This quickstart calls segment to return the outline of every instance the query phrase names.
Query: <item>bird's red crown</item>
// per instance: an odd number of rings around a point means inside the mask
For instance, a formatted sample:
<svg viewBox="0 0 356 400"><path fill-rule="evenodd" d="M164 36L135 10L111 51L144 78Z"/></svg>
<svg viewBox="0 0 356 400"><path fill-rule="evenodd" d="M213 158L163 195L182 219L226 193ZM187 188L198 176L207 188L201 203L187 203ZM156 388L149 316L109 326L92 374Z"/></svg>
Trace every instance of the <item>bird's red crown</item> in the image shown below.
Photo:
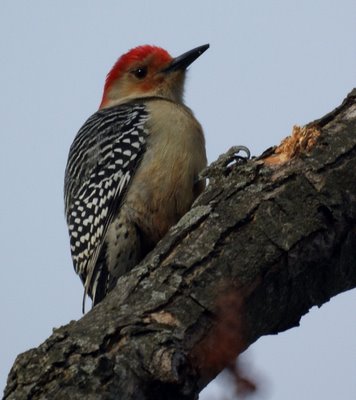
<svg viewBox="0 0 356 400"><path fill-rule="evenodd" d="M108 74L106 78L104 89L104 94L109 89L114 81L115 81L126 71L134 64L144 60L149 56L154 57L156 63L162 65L166 64L172 60L172 58L168 52L162 48L156 46L148 45L143 45L132 49L120 57L114 65Z"/></svg>

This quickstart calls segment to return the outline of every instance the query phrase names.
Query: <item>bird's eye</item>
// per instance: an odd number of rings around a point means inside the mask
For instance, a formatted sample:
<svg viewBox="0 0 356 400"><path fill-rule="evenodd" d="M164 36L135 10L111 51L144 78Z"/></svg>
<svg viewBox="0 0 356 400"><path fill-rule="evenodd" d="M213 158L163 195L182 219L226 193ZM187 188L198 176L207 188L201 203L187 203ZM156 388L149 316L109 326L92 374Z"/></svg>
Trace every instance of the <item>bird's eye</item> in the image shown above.
<svg viewBox="0 0 356 400"><path fill-rule="evenodd" d="M141 79L145 78L147 74L147 67L140 67L132 71L132 73L136 78Z"/></svg>

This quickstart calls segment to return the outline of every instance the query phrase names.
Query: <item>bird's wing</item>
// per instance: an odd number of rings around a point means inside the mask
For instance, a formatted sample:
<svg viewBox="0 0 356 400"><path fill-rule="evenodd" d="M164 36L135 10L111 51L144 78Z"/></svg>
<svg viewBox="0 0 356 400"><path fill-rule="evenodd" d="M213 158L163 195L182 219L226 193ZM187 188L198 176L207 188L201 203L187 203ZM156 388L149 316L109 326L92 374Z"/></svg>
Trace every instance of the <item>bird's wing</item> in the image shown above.
<svg viewBox="0 0 356 400"><path fill-rule="evenodd" d="M149 117L144 104L128 104L100 110L88 119L78 133L70 149L65 176L65 211L69 229L71 250L75 270L81 278L85 287L84 298L91 286L99 254L102 247L107 230L112 220L117 214L133 175L138 166L145 148L147 133L144 126Z"/></svg>

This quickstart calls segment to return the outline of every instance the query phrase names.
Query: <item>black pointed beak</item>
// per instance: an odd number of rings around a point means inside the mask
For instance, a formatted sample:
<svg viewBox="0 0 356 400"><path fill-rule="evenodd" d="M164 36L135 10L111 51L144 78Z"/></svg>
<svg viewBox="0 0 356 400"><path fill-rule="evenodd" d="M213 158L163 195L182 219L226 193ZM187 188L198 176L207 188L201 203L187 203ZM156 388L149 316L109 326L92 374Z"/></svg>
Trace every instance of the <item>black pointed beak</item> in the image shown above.
<svg viewBox="0 0 356 400"><path fill-rule="evenodd" d="M172 61L162 72L168 73L179 70L184 71L191 64L201 55L209 48L209 44L206 44L193 49L173 59Z"/></svg>

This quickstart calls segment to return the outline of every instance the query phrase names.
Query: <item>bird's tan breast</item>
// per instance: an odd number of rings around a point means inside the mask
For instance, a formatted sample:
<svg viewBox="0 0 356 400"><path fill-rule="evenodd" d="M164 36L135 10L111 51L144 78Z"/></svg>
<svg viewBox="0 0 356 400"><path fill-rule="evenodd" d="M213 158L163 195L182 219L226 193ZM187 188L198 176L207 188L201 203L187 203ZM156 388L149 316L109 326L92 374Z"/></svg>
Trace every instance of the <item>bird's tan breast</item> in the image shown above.
<svg viewBox="0 0 356 400"><path fill-rule="evenodd" d="M159 240L173 224L177 222L189 209L194 200L204 187L204 183L197 183L197 179L200 172L206 165L205 141L201 126L187 107L165 100L152 100L146 102L150 116L147 127L148 131L147 148L140 165L134 177L126 198L125 205L139 227L155 242Z"/></svg>

